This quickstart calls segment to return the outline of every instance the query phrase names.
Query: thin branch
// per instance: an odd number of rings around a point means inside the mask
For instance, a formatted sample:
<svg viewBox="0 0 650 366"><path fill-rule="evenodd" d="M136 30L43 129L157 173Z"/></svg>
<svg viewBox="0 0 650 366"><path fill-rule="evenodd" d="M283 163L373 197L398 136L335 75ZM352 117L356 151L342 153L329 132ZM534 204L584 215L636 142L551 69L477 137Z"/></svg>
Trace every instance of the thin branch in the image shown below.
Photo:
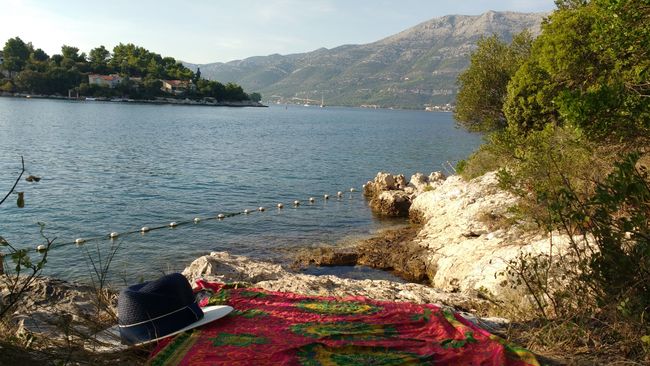
<svg viewBox="0 0 650 366"><path fill-rule="evenodd" d="M21 156L21 161L22 167L21 172L15 182L13 186L6 195L0 202L0 205L12 194L21 178L25 171L24 160L23 156Z"/></svg>

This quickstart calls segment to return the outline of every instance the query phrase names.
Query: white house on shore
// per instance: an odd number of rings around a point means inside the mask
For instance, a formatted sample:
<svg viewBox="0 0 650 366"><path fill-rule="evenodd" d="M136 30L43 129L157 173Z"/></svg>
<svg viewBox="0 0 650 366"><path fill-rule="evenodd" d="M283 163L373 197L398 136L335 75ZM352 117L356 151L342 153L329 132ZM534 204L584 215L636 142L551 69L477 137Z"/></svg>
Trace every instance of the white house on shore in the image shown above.
<svg viewBox="0 0 650 366"><path fill-rule="evenodd" d="M122 81L122 77L117 74L105 75L95 74L91 74L87 76L89 81L88 80L89 85L96 85L105 87L114 88Z"/></svg>
<svg viewBox="0 0 650 366"><path fill-rule="evenodd" d="M96 85L101 87L116 88L121 82L130 81L130 86L136 88L142 86L143 81L141 77L123 77L118 74L105 75L97 74L88 74L88 85ZM162 84L161 90L167 93L175 95L182 95L190 91L196 90L195 84L190 80L160 80Z"/></svg>
<svg viewBox="0 0 650 366"><path fill-rule="evenodd" d="M180 95L195 89L195 85L191 81L187 80L161 80L162 84L161 90L176 95Z"/></svg>

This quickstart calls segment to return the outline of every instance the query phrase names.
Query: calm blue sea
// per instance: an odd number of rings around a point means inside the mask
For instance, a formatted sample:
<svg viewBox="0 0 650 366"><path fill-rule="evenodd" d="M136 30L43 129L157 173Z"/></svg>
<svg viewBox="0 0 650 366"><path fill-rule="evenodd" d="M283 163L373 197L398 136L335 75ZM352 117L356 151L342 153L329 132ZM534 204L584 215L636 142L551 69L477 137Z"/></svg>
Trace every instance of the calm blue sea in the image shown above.
<svg viewBox="0 0 650 366"><path fill-rule="evenodd" d="M82 246L63 245L51 251L46 273L68 279L82 280L91 274L92 262L105 262L112 245L120 245L110 271L123 279L144 278L183 268L195 258L210 251L223 250L269 260L286 260L298 248L354 240L403 221L381 219L373 216L360 193L349 194L351 186L358 189L379 171L401 172L408 176L418 171L427 173L443 169L442 164L464 158L480 144L481 136L456 128L451 114L415 111L375 110L330 107L274 106L267 108L226 108L0 98L0 190L3 196L11 187L20 169L20 155L25 159L27 173L43 177L39 183L20 182L16 190L24 192L26 204L22 209L15 207L15 195L0 207L0 236L19 247L35 247L41 243L38 222L46 223L45 234L60 244L69 243L80 237L92 237L192 219L265 206L266 212L238 216L219 221L213 220L140 234L122 236L117 240L91 241ZM322 194L335 195L337 191L348 191L343 199L323 202ZM290 207L295 199L304 203L297 209ZM313 205L307 201L310 195L319 199ZM274 206L281 201L286 208L280 211Z"/></svg>

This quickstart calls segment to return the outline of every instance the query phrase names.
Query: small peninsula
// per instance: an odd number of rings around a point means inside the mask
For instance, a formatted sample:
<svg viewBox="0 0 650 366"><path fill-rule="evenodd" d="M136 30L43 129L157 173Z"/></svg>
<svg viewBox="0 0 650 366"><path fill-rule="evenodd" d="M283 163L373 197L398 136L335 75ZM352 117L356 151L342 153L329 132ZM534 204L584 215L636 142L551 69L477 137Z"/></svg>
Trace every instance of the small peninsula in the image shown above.
<svg viewBox="0 0 650 366"><path fill-rule="evenodd" d="M39 48L35 48L31 42L25 42L18 37L7 40L0 54L0 96L59 98L127 102L136 102L194 105L231 106L260 106L261 95L257 93L246 93L241 86L231 82L225 84L215 81L202 78L200 69L194 72L172 57L165 57L133 44L118 44L111 52L102 45L93 49L87 55L76 47L63 45L60 54L49 55Z"/></svg>

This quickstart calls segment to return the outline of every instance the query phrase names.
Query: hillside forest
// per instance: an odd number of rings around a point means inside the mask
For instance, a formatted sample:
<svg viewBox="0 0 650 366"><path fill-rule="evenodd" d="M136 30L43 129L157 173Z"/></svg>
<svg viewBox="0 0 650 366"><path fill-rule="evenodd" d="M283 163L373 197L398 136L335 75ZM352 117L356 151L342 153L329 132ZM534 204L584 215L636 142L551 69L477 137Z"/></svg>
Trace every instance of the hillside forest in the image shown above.
<svg viewBox="0 0 650 366"><path fill-rule="evenodd" d="M218 101L237 101L250 100L259 101L261 97L258 93L246 94L240 85L232 83L222 83L201 78L200 70L194 72L172 57L165 57L133 44L119 44L110 51L103 46L96 47L87 54L72 46L63 45L60 54L49 55L40 48L36 48L30 43L16 37L6 41L3 50L4 61L0 67L0 91L12 93L24 93L66 96L70 94L97 97L126 97L136 99L153 99L157 97L178 97L195 99L206 98L213 98ZM162 88L165 80L172 80L187 86L183 93L170 93ZM97 75L110 76L119 82L109 86L89 82L89 75Z"/></svg>

